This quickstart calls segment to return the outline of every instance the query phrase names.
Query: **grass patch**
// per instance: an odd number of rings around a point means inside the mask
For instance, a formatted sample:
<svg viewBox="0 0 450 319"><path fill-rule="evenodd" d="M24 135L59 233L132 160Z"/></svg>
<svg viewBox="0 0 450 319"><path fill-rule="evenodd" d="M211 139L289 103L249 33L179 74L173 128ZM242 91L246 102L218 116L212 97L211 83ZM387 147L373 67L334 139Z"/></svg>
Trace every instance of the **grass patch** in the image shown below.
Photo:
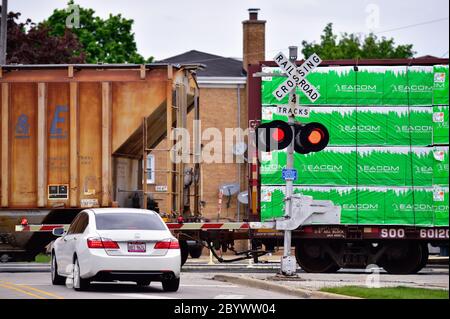
<svg viewBox="0 0 450 319"><path fill-rule="evenodd" d="M371 288L355 286L345 286L341 287L327 287L320 289L320 291L363 298L370 299L449 299L449 292L445 290L437 289L413 288L400 286L396 287L376 288Z"/></svg>
<svg viewBox="0 0 450 319"><path fill-rule="evenodd" d="M51 256L46 254L41 254L43 253L39 254L35 257L35 262L40 263L50 263L51 259Z"/></svg>

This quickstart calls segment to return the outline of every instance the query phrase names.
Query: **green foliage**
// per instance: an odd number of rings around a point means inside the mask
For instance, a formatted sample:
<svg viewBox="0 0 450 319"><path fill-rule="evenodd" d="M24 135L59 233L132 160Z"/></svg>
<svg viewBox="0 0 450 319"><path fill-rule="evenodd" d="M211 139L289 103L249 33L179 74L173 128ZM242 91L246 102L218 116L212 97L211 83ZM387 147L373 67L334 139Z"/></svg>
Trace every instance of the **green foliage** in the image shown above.
<svg viewBox="0 0 450 319"><path fill-rule="evenodd" d="M82 46L75 35L69 30L63 30L62 35L58 36L51 35L49 29L42 25L37 25L28 19L24 22L18 22L21 13L9 12L7 19L7 64L72 64L85 63L85 58Z"/></svg>
<svg viewBox="0 0 450 319"><path fill-rule="evenodd" d="M94 9L79 7L79 25L69 29L77 36L85 51L87 63L134 63L138 64L145 63L149 63L153 61L153 56L146 59L137 52L137 47L132 30L134 20L124 18L121 14L115 15L110 14L107 19L103 19L95 15ZM76 20L73 15L74 11L70 8L75 5L73 0L69 0L67 9L56 9L49 18L41 23L51 30L51 35L60 36L67 30L66 21L70 21L73 25Z"/></svg>
<svg viewBox="0 0 450 319"><path fill-rule="evenodd" d="M399 287L373 288L354 286L343 286L341 287L326 287L319 290L321 291L369 299L448 299L449 295L448 291L443 289L434 289L416 288L397 286Z"/></svg>
<svg viewBox="0 0 450 319"><path fill-rule="evenodd" d="M314 42L310 43L306 41L302 42L303 47L302 52L305 57L310 57L315 51L323 60L348 59L364 58L371 59L396 58L411 58L415 53L413 50L413 45L400 45L396 46L393 38L388 39L383 36L380 40L375 34L371 33L362 40L355 34L343 33L340 38L333 32L333 26L331 22L325 27L321 38L321 42L318 44Z"/></svg>
<svg viewBox="0 0 450 319"><path fill-rule="evenodd" d="M42 253L40 254L39 254L35 257L35 261L33 262L40 263L50 263L51 259L51 256L47 254Z"/></svg>

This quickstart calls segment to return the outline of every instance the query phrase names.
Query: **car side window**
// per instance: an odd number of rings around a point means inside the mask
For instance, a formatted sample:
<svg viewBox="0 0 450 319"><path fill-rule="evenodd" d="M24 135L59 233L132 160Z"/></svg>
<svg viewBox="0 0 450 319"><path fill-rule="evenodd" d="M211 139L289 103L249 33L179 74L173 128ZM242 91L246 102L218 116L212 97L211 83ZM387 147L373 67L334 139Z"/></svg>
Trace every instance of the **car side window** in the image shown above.
<svg viewBox="0 0 450 319"><path fill-rule="evenodd" d="M71 224L68 230L67 235L70 235L76 233L76 231L77 225L80 219L80 215L77 215Z"/></svg>
<svg viewBox="0 0 450 319"><path fill-rule="evenodd" d="M88 214L84 213L82 213L76 227L75 231L78 235L79 234L83 233L88 225L89 218Z"/></svg>

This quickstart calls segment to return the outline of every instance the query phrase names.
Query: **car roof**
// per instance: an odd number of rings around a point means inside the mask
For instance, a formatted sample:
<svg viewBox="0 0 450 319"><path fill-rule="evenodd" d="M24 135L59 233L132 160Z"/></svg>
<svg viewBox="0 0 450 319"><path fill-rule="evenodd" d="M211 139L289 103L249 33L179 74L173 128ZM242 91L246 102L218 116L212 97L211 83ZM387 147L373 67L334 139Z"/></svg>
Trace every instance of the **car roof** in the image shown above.
<svg viewBox="0 0 450 319"><path fill-rule="evenodd" d="M95 214L103 214L110 213L108 214L115 213L124 213L143 214L148 214L150 213L157 214L155 211L142 209L130 208L95 208L91 209L88 209Z"/></svg>

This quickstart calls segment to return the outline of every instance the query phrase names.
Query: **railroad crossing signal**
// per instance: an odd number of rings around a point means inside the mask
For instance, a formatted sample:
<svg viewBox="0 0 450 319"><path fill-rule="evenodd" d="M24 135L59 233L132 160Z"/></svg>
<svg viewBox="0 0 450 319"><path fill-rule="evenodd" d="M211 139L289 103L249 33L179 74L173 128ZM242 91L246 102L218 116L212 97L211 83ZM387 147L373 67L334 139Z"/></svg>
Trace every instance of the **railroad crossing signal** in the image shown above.
<svg viewBox="0 0 450 319"><path fill-rule="evenodd" d="M312 55L298 68L281 52L274 57L274 60L285 73L289 77L272 93L279 102L288 94L298 86L301 89L311 102L315 102L320 96L320 94L316 88L306 80L306 75L316 68L322 61L320 57L315 53Z"/></svg>
<svg viewBox="0 0 450 319"><path fill-rule="evenodd" d="M329 139L329 133L326 127L319 123L312 123L304 124L295 122L295 109L298 105L295 90L297 86L301 89L311 102L315 102L320 96L319 91L305 79L306 75L316 68L322 61L318 55L314 54L310 57L297 69L295 62L297 58L297 47L289 47L289 59L281 52L275 56L274 60L285 73L287 79L272 93L279 102L289 93L289 110L288 123L278 120L262 124L256 128L256 138L257 148L261 151L267 152L287 148L287 157L286 166L282 172L282 176L286 183L285 212L284 220L291 220L293 204L292 200L293 196L293 181L297 179L297 172L294 168L294 151L303 154L320 151L327 146ZM283 256L281 260L281 274L288 276L294 275L296 271L296 263L295 258L290 254L292 234L289 228L284 228L284 245ZM309 108L302 112L303 117L309 116ZM256 73L252 76L261 76L261 74Z"/></svg>
<svg viewBox="0 0 450 319"><path fill-rule="evenodd" d="M287 148L292 141L294 145L294 151L301 154L306 154L323 150L328 145L329 139L329 133L326 127L319 123L315 122L304 124L296 123L293 125L294 131L289 123L280 120L277 120L262 124L256 128L257 143L257 147L260 151L269 152L276 150L281 150Z"/></svg>

